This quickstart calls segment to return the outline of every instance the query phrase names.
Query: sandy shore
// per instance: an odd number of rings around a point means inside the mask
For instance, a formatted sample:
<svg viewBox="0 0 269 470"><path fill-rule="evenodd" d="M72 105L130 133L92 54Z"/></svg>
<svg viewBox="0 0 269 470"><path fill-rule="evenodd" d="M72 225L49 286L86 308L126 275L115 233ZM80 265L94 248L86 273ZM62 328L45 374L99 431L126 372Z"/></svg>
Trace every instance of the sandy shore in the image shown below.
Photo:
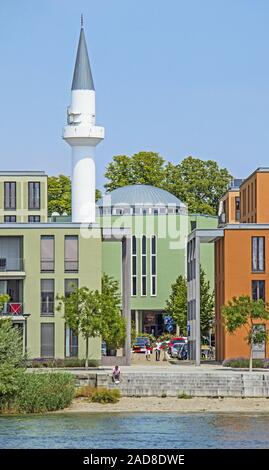
<svg viewBox="0 0 269 470"><path fill-rule="evenodd" d="M222 398L224 399L213 398L195 397L188 399L148 397L135 398L131 397L122 397L118 403L114 404L102 404L90 403L88 399L82 398L75 399L70 407L63 411L67 413L78 412L106 412L110 413L115 412L177 412L184 413L195 412L244 413L254 412L257 413L269 413L269 399L263 398Z"/></svg>

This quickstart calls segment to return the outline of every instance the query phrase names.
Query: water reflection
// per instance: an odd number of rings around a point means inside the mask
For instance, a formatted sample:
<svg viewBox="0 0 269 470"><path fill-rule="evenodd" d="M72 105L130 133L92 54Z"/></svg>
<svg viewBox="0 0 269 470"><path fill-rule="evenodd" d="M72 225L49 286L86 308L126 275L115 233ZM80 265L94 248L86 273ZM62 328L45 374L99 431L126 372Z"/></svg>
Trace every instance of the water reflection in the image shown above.
<svg viewBox="0 0 269 470"><path fill-rule="evenodd" d="M54 414L42 416L0 417L0 448L156 448L269 448L269 416L254 415L210 414L151 413L147 414L137 413L128 414L120 413L115 414L99 413L90 414L84 413L74 413L70 414Z"/></svg>

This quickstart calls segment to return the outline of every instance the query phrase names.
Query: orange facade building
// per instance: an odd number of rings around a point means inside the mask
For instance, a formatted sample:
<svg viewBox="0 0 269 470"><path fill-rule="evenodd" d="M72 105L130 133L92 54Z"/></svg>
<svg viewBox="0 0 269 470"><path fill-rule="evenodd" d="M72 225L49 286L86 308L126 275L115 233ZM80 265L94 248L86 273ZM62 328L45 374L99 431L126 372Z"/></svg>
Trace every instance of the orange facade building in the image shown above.
<svg viewBox="0 0 269 470"><path fill-rule="evenodd" d="M199 247L200 243L214 242L215 248L215 326L216 360L221 361L228 358L249 357L250 349L245 340L246 332L244 328L238 330L233 334L229 334L224 328L221 313L221 307L234 297L247 295L256 300L260 298L269 303L269 168L259 168L244 180L237 180L237 184L233 184L220 200L219 221L219 229L209 231L201 230L192 233L189 237L189 246L195 247L192 263L200 264ZM189 279L188 284L192 299L191 310L188 306L188 322L190 334L190 339L195 345L192 349L200 348L198 335L200 310L199 299L199 273L196 269L196 279ZM254 346L254 357L259 358L269 357L269 340L267 344ZM263 322L262 328L269 329L269 322ZM196 349L196 355L190 358L199 362L198 353ZM192 331L191 324L195 324L195 331Z"/></svg>

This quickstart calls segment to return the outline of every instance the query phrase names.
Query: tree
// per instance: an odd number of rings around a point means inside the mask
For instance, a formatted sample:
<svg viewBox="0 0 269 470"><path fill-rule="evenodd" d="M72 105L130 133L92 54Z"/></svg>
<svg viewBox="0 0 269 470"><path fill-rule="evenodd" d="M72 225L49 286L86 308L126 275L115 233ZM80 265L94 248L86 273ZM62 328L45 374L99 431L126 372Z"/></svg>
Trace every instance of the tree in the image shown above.
<svg viewBox="0 0 269 470"><path fill-rule="evenodd" d="M176 279L176 281L171 287L171 292L169 298L166 302L166 306L165 310L174 320L178 326L180 330L180 334L187 335L187 283L186 278L181 275Z"/></svg>
<svg viewBox="0 0 269 470"><path fill-rule="evenodd" d="M124 345L124 343L126 332L126 328L125 321L121 313L121 299L118 282L114 279L106 274L103 274L102 280L101 303L101 318L102 326L101 330L102 338L105 342L108 350L115 350Z"/></svg>
<svg viewBox="0 0 269 470"><path fill-rule="evenodd" d="M100 293L97 291L90 291L87 287L83 287L74 290L72 293L67 296L57 296L57 300L59 300L58 310L61 310L64 306L64 316L66 323L77 336L80 332L85 341L86 345L86 352L85 367L88 368L89 350L89 337L96 337L101 335L101 318L100 311L101 313Z"/></svg>
<svg viewBox="0 0 269 470"><path fill-rule="evenodd" d="M227 185L231 181L232 177L226 168L220 168L216 162L212 160L203 160L189 156L177 165L168 164L166 167L166 189L172 193L188 205L188 210L193 213L203 213L217 215L219 199L227 189Z"/></svg>
<svg viewBox="0 0 269 470"><path fill-rule="evenodd" d="M216 162L212 160L203 160L190 156L184 159L178 164L167 162L156 152L140 152L132 156L122 155L114 156L111 163L107 166L105 176L109 181L104 185L108 192L120 187L127 185L142 184L149 184L166 190L170 192L187 204L190 212L211 214L213 215L217 214L218 208L218 201L225 191L232 177L226 168L220 168Z"/></svg>
<svg viewBox="0 0 269 470"><path fill-rule="evenodd" d="M65 213L70 216L71 212L71 181L70 177L63 175L53 176L48 177L48 213L50 217L54 211L62 215ZM96 201L102 197L100 190L96 189L96 193L95 195Z"/></svg>
<svg viewBox="0 0 269 470"><path fill-rule="evenodd" d="M256 344L261 344L267 341L268 336L268 332L258 327L257 323L267 321L269 318L269 304L264 302L262 299L256 300L252 300L249 296L243 295L238 297L233 297L227 304L223 306L221 310L224 322L224 325L227 331L232 334L238 329L243 327L246 331L246 337L244 338L250 348L249 361L249 370L252 371L253 353L253 346Z"/></svg>
<svg viewBox="0 0 269 470"><path fill-rule="evenodd" d="M200 324L201 334L204 335L208 334L209 330L213 327L214 312L214 291L213 293L210 286L210 282L206 279L206 275L204 270L200 266Z"/></svg>
<svg viewBox="0 0 269 470"><path fill-rule="evenodd" d="M164 168L165 161L158 153L142 151L132 156L118 155L113 157L112 162L108 164L108 165L104 176L110 181L104 185L109 192L115 189L126 185L143 184L154 185L152 186L162 187L163 180L165 175L165 166Z"/></svg>
<svg viewBox="0 0 269 470"><path fill-rule="evenodd" d="M52 176L48 177L48 213L51 217L52 212L58 212L61 216L63 213L71 214L71 182L69 177L64 175L57 176Z"/></svg>

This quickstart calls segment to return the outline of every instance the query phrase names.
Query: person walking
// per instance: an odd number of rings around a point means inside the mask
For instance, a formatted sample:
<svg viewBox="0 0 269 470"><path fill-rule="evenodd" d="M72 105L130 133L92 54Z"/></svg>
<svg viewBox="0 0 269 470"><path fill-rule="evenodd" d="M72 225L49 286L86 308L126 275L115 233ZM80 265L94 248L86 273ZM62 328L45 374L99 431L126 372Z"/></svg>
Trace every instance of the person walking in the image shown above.
<svg viewBox="0 0 269 470"><path fill-rule="evenodd" d="M149 345L147 343L146 348L145 354L146 356L146 360L149 361L150 361L150 359L151 349Z"/></svg>
<svg viewBox="0 0 269 470"><path fill-rule="evenodd" d="M160 340L158 339L156 343L156 361L160 361L161 347L162 344Z"/></svg>

